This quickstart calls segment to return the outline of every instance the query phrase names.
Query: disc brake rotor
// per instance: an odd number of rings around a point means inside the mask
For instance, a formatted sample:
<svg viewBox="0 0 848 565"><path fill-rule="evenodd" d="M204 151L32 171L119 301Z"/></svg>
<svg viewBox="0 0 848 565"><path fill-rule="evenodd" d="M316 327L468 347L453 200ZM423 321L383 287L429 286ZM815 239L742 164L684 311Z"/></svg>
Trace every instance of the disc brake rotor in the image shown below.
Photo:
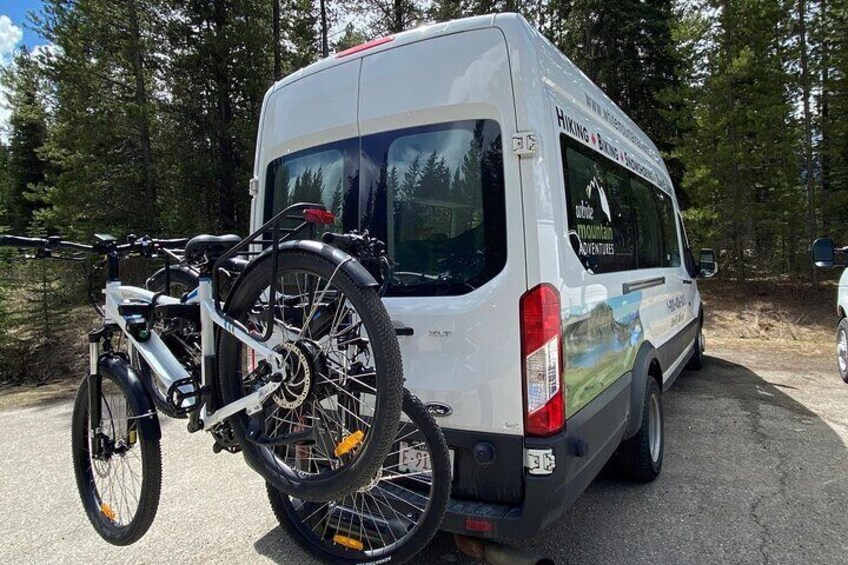
<svg viewBox="0 0 848 565"><path fill-rule="evenodd" d="M283 356L285 365L285 377L279 388L272 397L273 401L282 408L289 410L294 409L302 405L308 397L315 379L315 367L311 356L304 346L291 342L287 342L276 347L275 350Z"/></svg>

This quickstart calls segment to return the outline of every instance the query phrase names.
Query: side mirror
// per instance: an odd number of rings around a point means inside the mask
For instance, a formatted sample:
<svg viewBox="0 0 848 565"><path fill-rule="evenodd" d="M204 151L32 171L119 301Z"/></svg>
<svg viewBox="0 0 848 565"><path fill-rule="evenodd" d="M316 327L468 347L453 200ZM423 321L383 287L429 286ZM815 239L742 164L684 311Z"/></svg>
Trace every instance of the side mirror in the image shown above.
<svg viewBox="0 0 848 565"><path fill-rule="evenodd" d="M715 252L711 249L701 249L699 257L699 268L701 277L706 278L712 278L717 274L719 269L715 254Z"/></svg>
<svg viewBox="0 0 848 565"><path fill-rule="evenodd" d="M815 240L812 246L812 258L816 267L829 268L833 268L835 263L834 258L835 253L833 240L826 238L820 238Z"/></svg>

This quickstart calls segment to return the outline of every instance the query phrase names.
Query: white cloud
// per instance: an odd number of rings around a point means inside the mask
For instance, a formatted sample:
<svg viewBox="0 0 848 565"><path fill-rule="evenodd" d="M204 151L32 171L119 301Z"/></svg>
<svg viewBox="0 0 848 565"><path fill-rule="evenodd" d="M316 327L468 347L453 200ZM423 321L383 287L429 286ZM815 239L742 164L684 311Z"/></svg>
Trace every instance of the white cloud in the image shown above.
<svg viewBox="0 0 848 565"><path fill-rule="evenodd" d="M0 15L0 62L5 65L9 63L17 46L22 40L23 36L23 32L21 28L15 25L9 17L5 15Z"/></svg>
<svg viewBox="0 0 848 565"><path fill-rule="evenodd" d="M22 41L23 33L21 28L15 25L7 15L0 15L0 66L5 66L11 63L14 52L18 45ZM10 112L6 104L6 99L5 92L0 87L0 139L6 140L7 134L7 126Z"/></svg>

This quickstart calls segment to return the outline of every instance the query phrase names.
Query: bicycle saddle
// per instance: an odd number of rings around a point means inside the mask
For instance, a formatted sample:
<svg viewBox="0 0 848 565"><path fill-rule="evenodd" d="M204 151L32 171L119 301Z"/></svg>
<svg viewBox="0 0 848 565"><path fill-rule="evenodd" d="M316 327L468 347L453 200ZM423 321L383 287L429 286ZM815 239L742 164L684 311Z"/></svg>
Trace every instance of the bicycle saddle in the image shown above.
<svg viewBox="0 0 848 565"><path fill-rule="evenodd" d="M206 234L193 237L186 245L185 250L185 259L189 264L198 265L213 263L228 250L243 240L240 236L233 234L222 235L218 236Z"/></svg>

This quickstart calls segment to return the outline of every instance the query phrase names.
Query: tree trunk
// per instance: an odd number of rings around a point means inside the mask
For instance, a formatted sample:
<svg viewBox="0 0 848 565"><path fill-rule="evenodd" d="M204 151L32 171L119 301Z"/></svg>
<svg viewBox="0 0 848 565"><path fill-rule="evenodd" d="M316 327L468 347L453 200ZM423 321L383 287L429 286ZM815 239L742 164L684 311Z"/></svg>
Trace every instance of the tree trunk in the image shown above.
<svg viewBox="0 0 848 565"><path fill-rule="evenodd" d="M809 69L807 38L807 24L806 20L807 8L807 0L798 0L798 28L800 55L804 134L803 140L804 146L807 200L807 235L808 243L812 243L816 236L815 195L815 175L813 155L811 104L811 79ZM810 273L812 285L814 289L818 287L818 274L815 266L811 265Z"/></svg>
<svg viewBox="0 0 848 565"><path fill-rule="evenodd" d="M326 0L320 0L321 33L322 56L325 58L329 57L328 32L328 28L326 6Z"/></svg>
<svg viewBox="0 0 848 565"><path fill-rule="evenodd" d="M825 203L824 209L826 209L826 202L831 186L831 138L829 106L830 98L830 41L829 18L826 0L820 0L820 17L822 21L821 60L821 92L819 105L820 119L820 130L821 140L820 144L821 172L821 197ZM826 219L827 215L823 213L823 230L822 236L832 235L833 226Z"/></svg>
<svg viewBox="0 0 848 565"><path fill-rule="evenodd" d="M281 50L280 21L280 0L272 0L272 11L273 47L274 82L282 79Z"/></svg>
<svg viewBox="0 0 848 565"><path fill-rule="evenodd" d="M403 0L394 0L394 30L391 30L395 33L398 33L404 30Z"/></svg>
<svg viewBox="0 0 848 565"><path fill-rule="evenodd" d="M213 76L217 115L215 121L214 133L218 156L218 218L215 224L225 231L236 230L238 221L235 206L235 171L239 170L233 142L230 131L233 119L227 51L228 47L224 42L218 41L219 49L223 50L217 54ZM220 39L228 23L228 0L216 0L214 4L214 27Z"/></svg>
<svg viewBox="0 0 848 565"><path fill-rule="evenodd" d="M143 208L149 211L150 229L154 229L158 216L156 211L157 195L153 170L150 128L148 108L148 96L146 88L144 72L144 62L141 43L141 36L136 0L128 0L127 4L130 35L131 62L134 76L134 101L139 111L138 124L142 162L142 175L144 186L144 192L148 205Z"/></svg>

